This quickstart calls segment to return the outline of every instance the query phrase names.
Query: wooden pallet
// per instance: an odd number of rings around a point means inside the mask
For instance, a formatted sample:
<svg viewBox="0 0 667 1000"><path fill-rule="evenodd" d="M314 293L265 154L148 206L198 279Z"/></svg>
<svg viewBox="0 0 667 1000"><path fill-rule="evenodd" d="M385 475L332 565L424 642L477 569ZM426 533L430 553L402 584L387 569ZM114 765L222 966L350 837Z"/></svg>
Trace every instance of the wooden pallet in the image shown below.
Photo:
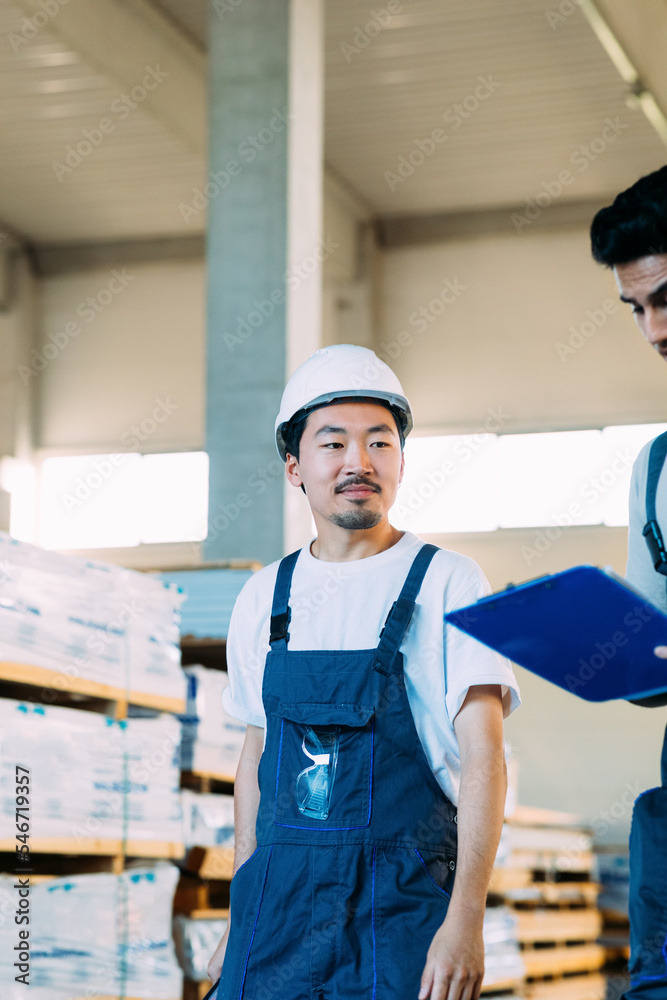
<svg viewBox="0 0 667 1000"><path fill-rule="evenodd" d="M522 991L525 1000L603 1000L606 990L606 978L604 974L597 972L590 972L555 979L538 981L526 984Z"/></svg>
<svg viewBox="0 0 667 1000"><path fill-rule="evenodd" d="M96 699L101 699L115 705L115 718L126 718L129 704L180 714L185 712L185 698L181 699L160 695L130 690L93 681L80 676L71 677L62 670L50 669L27 664L5 661L0 661L0 681L4 682L48 689L70 695L81 695Z"/></svg>
<svg viewBox="0 0 667 1000"><path fill-rule="evenodd" d="M205 794L216 792L231 794L233 793L233 786L235 779L235 775L216 772L196 772L183 770L181 773L181 788L187 789Z"/></svg>
<svg viewBox="0 0 667 1000"><path fill-rule="evenodd" d="M591 880L589 872L565 872L546 870L542 867L515 866L499 867L493 869L489 886L489 894L506 896L519 901L527 900L551 893L553 897L579 896L588 900L593 894L598 895L599 885Z"/></svg>
<svg viewBox="0 0 667 1000"><path fill-rule="evenodd" d="M202 982L195 982L191 980L184 979L183 1000L203 1000L207 992L212 988L212 983L208 979Z"/></svg>
<svg viewBox="0 0 667 1000"><path fill-rule="evenodd" d="M523 980L508 980L500 981L496 983L483 984L481 988L481 994L485 996L489 996L489 1000L491 1000L490 995L495 996L499 994L505 997L509 995L514 995L515 991L523 987ZM500 995L497 999L500 1000Z"/></svg>
<svg viewBox="0 0 667 1000"><path fill-rule="evenodd" d="M30 846L33 866L44 867L39 862L42 855L58 855L77 860L91 856L107 859L106 869L118 875L124 870L126 858L175 859L182 859L185 852L184 843L174 842L127 840L123 851L123 840L91 837L84 841L73 838L61 837L30 837ZM16 842L14 838L1 838L0 843L0 851L14 856L14 866ZM70 865L70 870L60 874L73 874Z"/></svg>
<svg viewBox="0 0 667 1000"><path fill-rule="evenodd" d="M503 893L505 901L517 908L530 908L547 905L561 907L582 906L595 907L601 886L596 883L587 881L569 882L559 882L554 883L544 882L534 882L524 887L517 889L508 889Z"/></svg>
<svg viewBox="0 0 667 1000"><path fill-rule="evenodd" d="M604 948L594 943L567 945L556 944L552 947L525 947L522 951L522 956L526 970L526 978L531 979L542 979L549 976L557 976L569 973L598 971L605 964L606 954Z"/></svg>
<svg viewBox="0 0 667 1000"><path fill-rule="evenodd" d="M190 919L197 920L214 920L229 919L229 909L220 909L204 909L194 910L187 914Z"/></svg>
<svg viewBox="0 0 667 1000"><path fill-rule="evenodd" d="M602 918L598 910L593 908L576 908L568 909L541 908L516 911L517 925L517 938L520 943L525 945L543 942L563 943L568 941L589 942L595 941L602 928Z"/></svg>
<svg viewBox="0 0 667 1000"><path fill-rule="evenodd" d="M174 896L173 910L174 914L182 914L188 916L202 912L219 912L226 909L229 905L229 879L204 879L195 874L181 872Z"/></svg>
<svg viewBox="0 0 667 1000"><path fill-rule="evenodd" d="M584 824L580 815L572 813L545 809L537 807L518 805L510 816L506 817L506 821L509 825L516 826L543 827L554 827L562 829L572 829L589 832L591 828Z"/></svg>
<svg viewBox="0 0 667 1000"><path fill-rule="evenodd" d="M234 848L212 847L190 847L185 860L185 867L188 871L196 873L201 879L216 879L231 880L233 872Z"/></svg>

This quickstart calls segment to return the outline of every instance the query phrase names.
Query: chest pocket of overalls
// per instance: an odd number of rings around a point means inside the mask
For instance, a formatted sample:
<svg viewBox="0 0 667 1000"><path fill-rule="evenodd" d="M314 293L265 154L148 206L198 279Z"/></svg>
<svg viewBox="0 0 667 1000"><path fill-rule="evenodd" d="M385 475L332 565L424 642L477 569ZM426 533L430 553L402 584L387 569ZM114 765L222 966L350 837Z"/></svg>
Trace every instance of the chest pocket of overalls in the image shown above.
<svg viewBox="0 0 667 1000"><path fill-rule="evenodd" d="M274 820L277 825L295 828L330 830L358 829L368 827L370 820L372 793L374 707L325 703L291 703L281 702L276 710L279 746L277 765Z"/></svg>

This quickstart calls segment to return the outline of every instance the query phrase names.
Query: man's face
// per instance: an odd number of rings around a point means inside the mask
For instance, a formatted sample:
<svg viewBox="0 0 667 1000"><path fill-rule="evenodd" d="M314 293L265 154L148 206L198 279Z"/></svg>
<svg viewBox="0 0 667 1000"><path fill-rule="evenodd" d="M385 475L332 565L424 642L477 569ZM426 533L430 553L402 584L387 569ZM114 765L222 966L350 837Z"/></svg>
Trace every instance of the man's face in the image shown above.
<svg viewBox="0 0 667 1000"><path fill-rule="evenodd" d="M621 300L632 305L635 321L649 343L667 360L667 253L646 256L624 264L616 265L613 270L620 293Z"/></svg>
<svg viewBox="0 0 667 1000"><path fill-rule="evenodd" d="M287 457L286 470L289 481L298 488L303 482L316 523L322 518L349 530L367 529L375 526L386 516L395 499L404 472L404 458L395 421L390 411L382 405L359 402L348 402L318 408L309 415L300 441L298 462L290 453Z"/></svg>

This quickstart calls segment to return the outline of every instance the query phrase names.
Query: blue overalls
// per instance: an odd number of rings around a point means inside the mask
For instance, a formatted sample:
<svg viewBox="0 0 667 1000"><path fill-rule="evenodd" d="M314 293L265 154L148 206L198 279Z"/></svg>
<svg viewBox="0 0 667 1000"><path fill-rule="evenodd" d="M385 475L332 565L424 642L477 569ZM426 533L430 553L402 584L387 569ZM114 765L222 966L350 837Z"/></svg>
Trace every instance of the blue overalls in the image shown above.
<svg viewBox="0 0 667 1000"><path fill-rule="evenodd" d="M256 827L257 849L238 870L230 886L231 928L216 1000L406 1000L417 997L429 943L446 916L455 873L457 841L455 808L438 784L422 748L406 694L401 646L422 580L437 547L425 543L415 557L399 597L392 606L375 649L289 651L290 583L299 550L281 559L274 591L269 652L266 658L262 692L267 722L266 743L258 771L260 798ZM351 613L364 614L363 605Z"/></svg>

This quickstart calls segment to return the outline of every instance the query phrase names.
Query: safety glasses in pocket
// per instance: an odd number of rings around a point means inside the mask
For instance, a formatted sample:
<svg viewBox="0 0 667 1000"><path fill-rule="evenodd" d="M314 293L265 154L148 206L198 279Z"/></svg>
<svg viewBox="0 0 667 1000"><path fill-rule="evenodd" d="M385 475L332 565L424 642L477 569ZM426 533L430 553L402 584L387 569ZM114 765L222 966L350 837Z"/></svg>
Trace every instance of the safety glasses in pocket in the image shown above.
<svg viewBox="0 0 667 1000"><path fill-rule="evenodd" d="M313 761L312 765L305 768L298 774L296 781L296 799L299 810L305 816L323 820L328 818L338 757L340 726L326 727L308 727L305 731L302 742L302 749L305 755Z"/></svg>

